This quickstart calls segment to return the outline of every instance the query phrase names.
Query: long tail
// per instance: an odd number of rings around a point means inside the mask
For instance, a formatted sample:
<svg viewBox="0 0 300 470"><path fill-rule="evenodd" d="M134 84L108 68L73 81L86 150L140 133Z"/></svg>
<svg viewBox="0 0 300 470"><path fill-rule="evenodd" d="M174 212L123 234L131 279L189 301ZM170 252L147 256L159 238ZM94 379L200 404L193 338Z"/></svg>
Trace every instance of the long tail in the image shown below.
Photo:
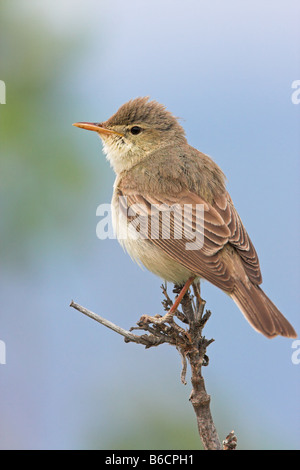
<svg viewBox="0 0 300 470"><path fill-rule="evenodd" d="M234 288L233 292L231 296L253 328L267 337L272 338L278 335L287 337L296 338L297 335L294 329L273 303L266 295L260 287L253 284L245 285L242 281L238 281Z"/></svg>

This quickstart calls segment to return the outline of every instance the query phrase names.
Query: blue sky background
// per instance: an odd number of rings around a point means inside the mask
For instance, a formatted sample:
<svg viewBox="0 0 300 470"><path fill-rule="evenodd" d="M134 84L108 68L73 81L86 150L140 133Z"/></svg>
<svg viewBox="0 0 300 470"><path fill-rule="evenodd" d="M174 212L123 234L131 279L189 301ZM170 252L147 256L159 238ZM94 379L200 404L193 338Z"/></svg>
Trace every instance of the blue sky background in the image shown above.
<svg viewBox="0 0 300 470"><path fill-rule="evenodd" d="M7 85L6 105L0 105L1 159L1 288L0 339L6 343L7 363L0 366L0 449L150 448L155 449L200 448L193 411L188 399L192 386L180 383L181 361L176 351L167 346L148 350L123 342L122 338L68 307L72 299L127 329L144 313L161 313L160 279L136 266L115 240L96 239L97 205L110 202L114 176L101 151L98 136L71 127L74 121L104 121L129 99L147 95L165 104L182 122L190 144L211 156L222 168L228 178L228 189L260 257L264 289L299 332L299 105L291 103L292 81L299 79L299 1L216 1L176 0L54 1L14 0L1 2L0 77ZM213 314L207 325L205 335L216 339L209 349L210 365L204 371L207 389L212 398L212 411L221 440L234 428L241 449L299 449L299 365L292 364L292 340L279 338L270 341L252 330L229 297L205 282L201 292Z"/></svg>

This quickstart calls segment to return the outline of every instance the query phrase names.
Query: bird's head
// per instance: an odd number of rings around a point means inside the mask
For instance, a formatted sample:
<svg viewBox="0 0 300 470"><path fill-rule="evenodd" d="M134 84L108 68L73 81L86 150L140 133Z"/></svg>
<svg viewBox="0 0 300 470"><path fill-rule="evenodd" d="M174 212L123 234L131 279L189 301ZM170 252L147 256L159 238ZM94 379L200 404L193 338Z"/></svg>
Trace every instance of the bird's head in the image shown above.
<svg viewBox="0 0 300 470"><path fill-rule="evenodd" d="M178 145L181 143L186 142L184 130L179 123L177 118L170 113L164 106L155 101L149 101L149 97L144 97L131 100L120 107L118 111L110 118L107 121L100 123L78 122L73 125L88 130L96 131L102 139L104 152L117 174L130 168L144 159L150 154L169 145Z"/></svg>

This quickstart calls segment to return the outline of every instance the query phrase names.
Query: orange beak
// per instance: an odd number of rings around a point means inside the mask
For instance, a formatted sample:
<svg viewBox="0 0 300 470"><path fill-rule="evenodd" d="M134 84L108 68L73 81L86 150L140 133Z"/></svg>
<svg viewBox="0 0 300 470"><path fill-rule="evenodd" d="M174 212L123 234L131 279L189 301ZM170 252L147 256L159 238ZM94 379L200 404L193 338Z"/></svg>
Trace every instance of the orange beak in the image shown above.
<svg viewBox="0 0 300 470"><path fill-rule="evenodd" d="M104 135L115 134L121 136L123 136L123 134L117 132L104 127L101 123L78 122L77 122L72 125L83 129L99 132L97 133L101 134L106 134Z"/></svg>

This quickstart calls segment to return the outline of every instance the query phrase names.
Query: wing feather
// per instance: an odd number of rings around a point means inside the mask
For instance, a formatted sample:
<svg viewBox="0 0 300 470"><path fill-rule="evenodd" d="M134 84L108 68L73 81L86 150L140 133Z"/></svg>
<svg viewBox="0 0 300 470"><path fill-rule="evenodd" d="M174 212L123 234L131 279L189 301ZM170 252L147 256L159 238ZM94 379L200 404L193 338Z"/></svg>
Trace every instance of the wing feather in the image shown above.
<svg viewBox="0 0 300 470"><path fill-rule="evenodd" d="M197 275L206 279L221 289L230 292L234 286L234 280L223 258L219 253L225 246L233 246L240 256L244 268L250 280L256 284L261 284L261 276L257 254L228 193L216 197L212 205L196 194L186 190L176 195L163 197L150 194L140 194L135 190L131 190L127 187L122 192L122 185L118 186L119 195L126 196L128 207L138 205L139 209L139 217L148 217L148 231L147 238L155 245L160 248L173 259ZM161 225L163 217L168 211L170 216L170 236L166 238L162 236L162 229ZM202 247L195 249L187 249L187 243L191 243L191 233L202 237ZM160 208L159 215L160 225L151 226L152 206ZM198 204L203 208L202 216L199 217ZM182 215L177 217L174 210L175 206Z"/></svg>

